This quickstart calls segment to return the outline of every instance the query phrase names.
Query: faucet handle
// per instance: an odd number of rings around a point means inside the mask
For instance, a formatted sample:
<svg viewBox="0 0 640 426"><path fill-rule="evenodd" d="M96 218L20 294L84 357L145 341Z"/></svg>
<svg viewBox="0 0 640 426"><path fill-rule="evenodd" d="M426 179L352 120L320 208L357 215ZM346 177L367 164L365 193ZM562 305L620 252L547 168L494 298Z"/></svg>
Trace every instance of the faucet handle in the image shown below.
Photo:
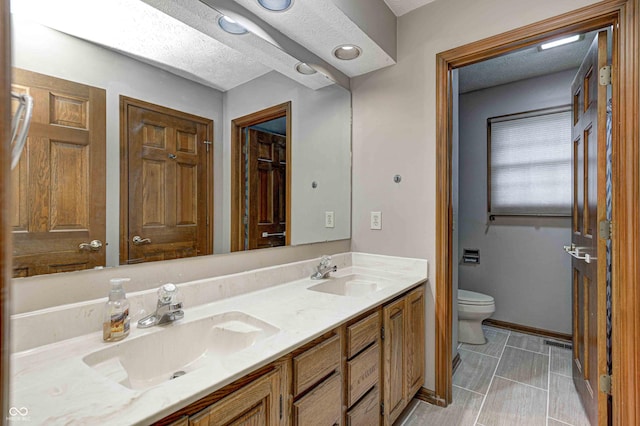
<svg viewBox="0 0 640 426"><path fill-rule="evenodd" d="M330 264L331 260L331 256L325 255L324 255L321 257L320 264L323 268L324 267L328 266Z"/></svg>
<svg viewBox="0 0 640 426"><path fill-rule="evenodd" d="M171 303L174 299L178 292L177 286L171 283L169 283L161 286L158 290L158 298L160 302L167 303Z"/></svg>

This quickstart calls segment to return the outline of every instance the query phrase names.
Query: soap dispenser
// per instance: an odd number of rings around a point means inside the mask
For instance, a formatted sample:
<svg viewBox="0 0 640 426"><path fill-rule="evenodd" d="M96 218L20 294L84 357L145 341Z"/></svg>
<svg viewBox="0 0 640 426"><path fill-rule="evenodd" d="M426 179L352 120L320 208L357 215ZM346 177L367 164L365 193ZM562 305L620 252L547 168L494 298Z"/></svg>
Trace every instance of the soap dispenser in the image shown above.
<svg viewBox="0 0 640 426"><path fill-rule="evenodd" d="M111 287L105 309L103 325L103 337L104 341L117 341L125 338L129 333L130 328L129 305L125 292L123 288L123 283L131 280L128 278L117 278L109 280Z"/></svg>

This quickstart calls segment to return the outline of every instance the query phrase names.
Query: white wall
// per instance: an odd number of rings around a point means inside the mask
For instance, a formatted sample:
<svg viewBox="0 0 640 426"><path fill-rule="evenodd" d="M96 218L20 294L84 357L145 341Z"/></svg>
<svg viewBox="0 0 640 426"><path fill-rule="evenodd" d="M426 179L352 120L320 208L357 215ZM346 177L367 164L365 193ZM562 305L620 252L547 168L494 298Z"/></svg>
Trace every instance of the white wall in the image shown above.
<svg viewBox="0 0 640 426"><path fill-rule="evenodd" d="M107 266L119 265L119 201L120 139L119 96L123 95L208 118L214 120L214 141L222 141L223 93L98 46L33 23L14 17L12 24L13 66L44 74L93 86L106 90L106 208L106 245ZM214 149L214 199L220 199L222 195L222 143L216 142ZM215 205L214 217L220 217L222 206Z"/></svg>
<svg viewBox="0 0 640 426"><path fill-rule="evenodd" d="M556 332L571 334L571 259L562 248L571 241L571 218L497 217L492 223L487 216L487 146L486 129L488 118L498 116L570 104L571 100L570 88L576 69L468 93L460 96L460 184L459 247L480 249L481 261L479 265L459 264L459 288L488 294L494 297L496 305L495 319ZM571 140L567 140L567 146L571 146Z"/></svg>
<svg viewBox="0 0 640 426"><path fill-rule="evenodd" d="M398 23L398 63L394 66L352 79L353 125L353 213L352 248L357 251L426 258L432 266L429 271L431 297L427 297L426 375L425 386L430 389L435 388L435 326L434 307L435 247L436 155L435 132L435 55L440 52L570 11L595 2L591 0L541 0L534 3L506 0L488 0L475 2L466 0L438 0L400 17ZM369 230L369 214L371 210L383 212L383 229L378 231ZM400 185L393 183L392 176L398 173L404 177Z"/></svg>
<svg viewBox="0 0 640 426"><path fill-rule="evenodd" d="M351 207L350 203L351 191L351 97L349 92L336 84L314 91L291 80L276 72L271 72L224 93L224 164L230 164L231 158L230 139L232 120L281 103L291 101L292 131L291 140L292 170L291 201L292 205L291 244L297 244L350 238ZM222 239L222 251L228 251L230 240L230 167L224 171L224 210ZM325 228L325 211L334 211L335 228ZM318 188L312 189L312 181L318 182Z"/></svg>

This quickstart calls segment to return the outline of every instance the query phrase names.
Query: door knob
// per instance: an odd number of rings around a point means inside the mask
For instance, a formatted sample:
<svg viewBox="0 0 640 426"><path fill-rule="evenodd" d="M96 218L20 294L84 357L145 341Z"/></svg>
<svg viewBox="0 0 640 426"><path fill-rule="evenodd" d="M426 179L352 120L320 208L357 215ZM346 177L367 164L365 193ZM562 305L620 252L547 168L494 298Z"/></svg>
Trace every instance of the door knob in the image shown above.
<svg viewBox="0 0 640 426"><path fill-rule="evenodd" d="M98 251L102 248L103 244L100 240L93 240L89 243L83 243L79 244L79 249L84 250Z"/></svg>
<svg viewBox="0 0 640 426"><path fill-rule="evenodd" d="M151 243L151 240L148 238L143 238L137 235L132 238L132 242L137 245L146 244Z"/></svg>

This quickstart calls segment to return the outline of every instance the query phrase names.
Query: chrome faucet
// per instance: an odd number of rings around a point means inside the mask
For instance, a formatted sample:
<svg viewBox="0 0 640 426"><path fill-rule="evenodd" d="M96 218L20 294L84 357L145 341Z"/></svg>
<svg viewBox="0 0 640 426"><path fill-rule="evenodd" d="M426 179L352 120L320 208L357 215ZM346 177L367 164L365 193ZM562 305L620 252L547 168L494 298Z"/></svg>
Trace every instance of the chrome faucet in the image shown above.
<svg viewBox="0 0 640 426"><path fill-rule="evenodd" d="M173 284L169 283L162 286L158 289L158 298L156 312L143 318L138 321L138 328L146 328L171 322L184 318L184 313L182 309L182 302L178 300L178 288Z"/></svg>
<svg viewBox="0 0 640 426"><path fill-rule="evenodd" d="M311 275L310 279L317 280L324 279L328 278L330 273L337 271L337 265L330 266L331 257L326 255L322 257L318 266L316 266L316 271Z"/></svg>

